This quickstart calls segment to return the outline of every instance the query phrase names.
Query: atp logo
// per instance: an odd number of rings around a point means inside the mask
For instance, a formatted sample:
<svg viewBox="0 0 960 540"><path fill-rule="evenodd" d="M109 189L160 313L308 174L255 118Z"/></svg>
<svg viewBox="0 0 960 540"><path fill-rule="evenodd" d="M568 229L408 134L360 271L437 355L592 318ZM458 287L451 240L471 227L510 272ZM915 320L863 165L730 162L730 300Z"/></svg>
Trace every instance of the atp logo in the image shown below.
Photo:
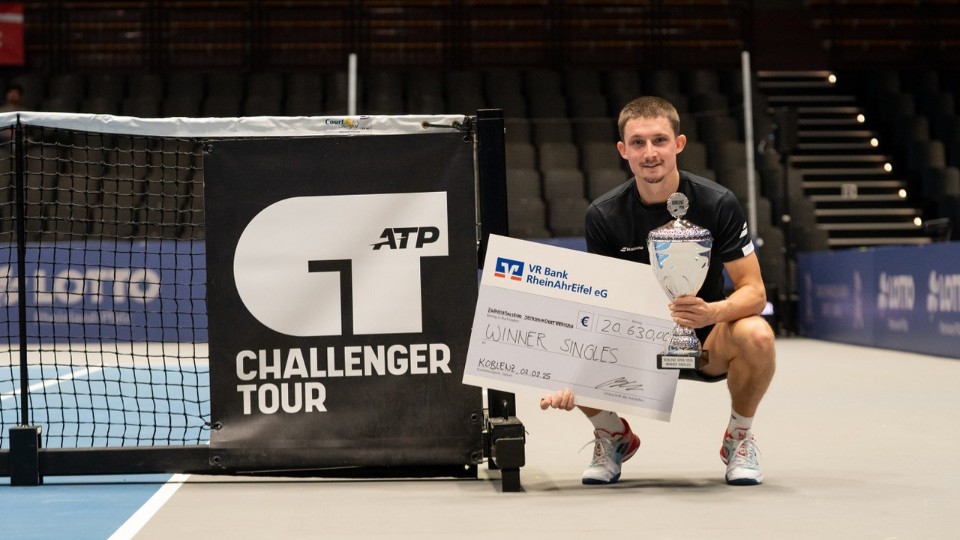
<svg viewBox="0 0 960 540"><path fill-rule="evenodd" d="M257 320L272 330L292 336L323 336L422 332L421 260L426 257L448 257L446 193L442 192L299 197L282 200L267 207L249 222L240 237L234 257L234 273L237 290L244 305Z"/></svg>
<svg viewBox="0 0 960 540"><path fill-rule="evenodd" d="M412 227L390 228L384 229L380 237L384 241L373 244L372 249L377 250L385 247L389 249L407 249L411 235L415 235L415 248L421 248L426 244L436 242L439 237L440 232L437 227L425 226L427 227Z"/></svg>
<svg viewBox="0 0 960 540"><path fill-rule="evenodd" d="M523 275L524 263L525 262L498 257L496 263L494 274L495 277L502 278L508 278L515 281L521 281Z"/></svg>

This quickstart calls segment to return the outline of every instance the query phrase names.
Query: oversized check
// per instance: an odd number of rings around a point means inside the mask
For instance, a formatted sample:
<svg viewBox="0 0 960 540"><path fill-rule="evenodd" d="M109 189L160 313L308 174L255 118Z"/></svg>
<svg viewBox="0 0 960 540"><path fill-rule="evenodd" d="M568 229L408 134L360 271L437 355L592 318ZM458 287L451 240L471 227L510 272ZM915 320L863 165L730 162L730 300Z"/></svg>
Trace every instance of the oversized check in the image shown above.
<svg viewBox="0 0 960 540"><path fill-rule="evenodd" d="M575 392L577 405L637 414L666 421L671 417L679 370L658 370L655 356L663 350L673 325L667 306L669 302L650 266L549 245L490 235L463 379L463 383L536 397L569 387Z"/></svg>

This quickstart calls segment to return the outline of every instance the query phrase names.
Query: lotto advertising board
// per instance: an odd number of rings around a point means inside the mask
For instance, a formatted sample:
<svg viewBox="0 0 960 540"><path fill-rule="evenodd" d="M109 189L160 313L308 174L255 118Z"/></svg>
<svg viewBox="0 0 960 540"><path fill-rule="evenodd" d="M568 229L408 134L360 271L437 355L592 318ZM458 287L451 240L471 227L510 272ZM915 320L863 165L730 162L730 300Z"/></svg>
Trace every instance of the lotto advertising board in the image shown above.
<svg viewBox="0 0 960 540"><path fill-rule="evenodd" d="M16 245L0 246L0 306L8 331L16 333L20 300L25 302L26 342L31 343L65 343L73 341L95 340L101 343L122 342L205 342L207 338L205 295L204 242L161 240L138 242L102 238L97 240L70 242L28 243L24 251L24 290L20 292Z"/></svg>
<svg viewBox="0 0 960 540"><path fill-rule="evenodd" d="M439 134L338 136L278 140L213 141L204 154L212 422L211 446L224 468L310 468L371 466L465 464L476 462L481 448L481 389L462 386L461 381L477 291L475 213L472 143L457 132Z"/></svg>
<svg viewBox="0 0 960 540"><path fill-rule="evenodd" d="M801 253L798 258L799 320L801 332L810 337L956 358L960 358L960 243L942 243L923 246L896 247L830 252Z"/></svg>

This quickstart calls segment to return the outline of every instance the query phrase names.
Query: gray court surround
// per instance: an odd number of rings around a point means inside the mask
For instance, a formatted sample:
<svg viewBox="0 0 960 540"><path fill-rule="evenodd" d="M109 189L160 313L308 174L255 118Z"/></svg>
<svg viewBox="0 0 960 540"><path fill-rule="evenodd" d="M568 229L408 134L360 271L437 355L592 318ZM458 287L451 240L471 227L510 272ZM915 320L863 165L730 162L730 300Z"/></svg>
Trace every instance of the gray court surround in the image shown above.
<svg viewBox="0 0 960 540"><path fill-rule="evenodd" d="M518 400L518 414L528 431L523 493L504 495L497 488L496 473L482 468L480 480L358 481L190 477L134 537L139 540L166 539L179 530L200 538L467 538L533 538L568 539L601 538L728 539L754 538L797 539L953 539L960 528L960 429L960 364L957 360L802 339L778 339L778 372L754 424L764 459L765 484L757 487L726 486L718 451L729 408L726 388L689 381L679 385L673 419L669 424L637 419L633 426L644 442L635 457L624 466L621 482L609 487L580 486L580 472L589 460L591 445L577 453L591 438L589 423L577 412L540 411L533 401Z"/></svg>

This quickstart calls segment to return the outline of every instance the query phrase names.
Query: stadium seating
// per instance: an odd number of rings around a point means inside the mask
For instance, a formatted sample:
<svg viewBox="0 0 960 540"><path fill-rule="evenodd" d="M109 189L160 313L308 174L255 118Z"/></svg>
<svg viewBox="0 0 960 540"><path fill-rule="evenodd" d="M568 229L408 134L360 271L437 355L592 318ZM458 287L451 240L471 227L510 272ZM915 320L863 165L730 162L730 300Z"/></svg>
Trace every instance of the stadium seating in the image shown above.
<svg viewBox="0 0 960 540"><path fill-rule="evenodd" d="M587 202L624 182L630 173L616 150L616 116L623 103L642 93L658 93L673 99L682 115L682 130L689 142L678 160L682 168L727 185L743 202L747 199L746 172L753 166L768 217L761 227L767 231L778 227L787 202L805 197L799 177L784 183L784 171L776 149L759 148L756 163L746 164L741 106L743 83L735 69L638 69L498 69L476 70L371 70L360 73L358 111L363 114L401 114L470 113L487 106L505 110L509 200L516 235L557 236L577 231L578 225L560 221L559 207L567 211L580 205L579 201L557 206L554 201L580 198ZM142 116L334 115L347 113L346 75L343 71L323 72L294 70L244 74L235 71L109 74L64 73L55 77L22 74L10 79L27 88L35 108L42 110ZM936 71L883 69L859 73L852 79L867 110L883 110L874 117L899 168L904 169L930 217L960 218L953 215L956 171L960 169L960 118L957 114L953 79ZM774 130L765 96L758 92L755 98L755 135L762 141ZM799 216L789 240L806 233L813 245L823 247L822 237L812 216ZM520 208L533 211L533 220L520 219ZM811 209L801 200L791 208ZM541 205L529 202L539 197Z"/></svg>
<svg viewBox="0 0 960 540"><path fill-rule="evenodd" d="M590 201L623 184L631 174L616 149L617 134L616 117L624 103L645 91L671 96L683 114L683 130L689 141L678 162L684 169L728 184L744 200L746 166L736 84L723 83L737 78L722 70L656 70L648 71L576 69L508 69L436 71L362 71L358 83L358 112L362 114L407 114L472 113L483 107L503 108L505 115L508 210L511 235L529 238L583 235L583 214ZM136 73L124 75L69 74L52 79L23 77L48 110L122 114L136 116L345 115L348 83L344 72L289 71L256 73L179 71L163 75ZM191 182L174 184L168 194L162 178L142 177L142 160L166 160L176 154L133 150L90 159L88 155L76 166L75 177L86 167L98 167L104 188L93 191L111 200L93 199L85 222L91 228L110 227L98 233L114 236L133 233L115 224L95 225L100 220L147 218L159 224L149 233L174 238L178 231L194 230L186 221L202 219L202 208L184 209L187 194L181 193ZM102 216L120 201L131 216ZM768 201L764 231L777 230L769 215L777 203ZM782 243L772 239L768 254L778 251ZM770 192L773 202L783 197Z"/></svg>

